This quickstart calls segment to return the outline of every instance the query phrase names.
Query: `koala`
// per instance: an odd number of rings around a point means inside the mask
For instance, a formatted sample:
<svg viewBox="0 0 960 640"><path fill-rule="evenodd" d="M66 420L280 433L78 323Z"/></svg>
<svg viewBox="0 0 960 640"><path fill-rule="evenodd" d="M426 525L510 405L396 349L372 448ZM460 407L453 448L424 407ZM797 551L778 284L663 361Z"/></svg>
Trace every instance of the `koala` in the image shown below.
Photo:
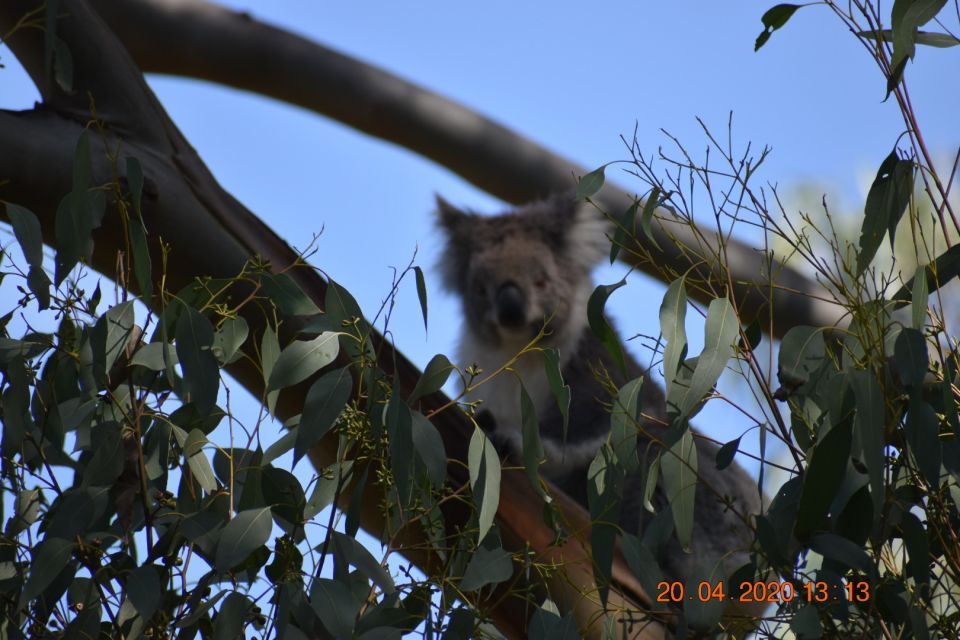
<svg viewBox="0 0 960 640"><path fill-rule="evenodd" d="M562 416L550 392L542 360L538 353L526 353L513 366L536 407L546 460L541 468L546 478L586 507L588 467L609 433L611 396L594 372L606 371L617 388L647 372L624 350L627 361L625 376L587 324L587 303L593 289L591 271L609 251L607 221L569 196L560 195L496 216L484 216L458 209L438 196L439 226L447 241L439 265L443 286L462 299L464 318L458 356L463 365L475 364L488 374L501 368L545 329L540 346L558 349L562 374L571 391L568 434L564 441ZM759 514L760 500L755 481L736 463L719 472L714 463L718 447L702 437L696 437L701 479L696 492L692 554L684 551L674 535L658 541L659 563L667 579L681 579L718 567L726 577L746 562L752 534L741 518L728 511L717 496L729 496L740 513ZM502 450L520 452L522 447L519 383L515 375L504 373L479 386L469 399L481 401L478 421ZM637 448L651 462L658 448L656 442L668 427L664 392L647 377L642 388L643 422ZM669 512L654 526L654 519L642 506L643 471L626 480L620 527L637 534L649 527L673 527ZM669 505L660 481L652 501L659 513Z"/></svg>

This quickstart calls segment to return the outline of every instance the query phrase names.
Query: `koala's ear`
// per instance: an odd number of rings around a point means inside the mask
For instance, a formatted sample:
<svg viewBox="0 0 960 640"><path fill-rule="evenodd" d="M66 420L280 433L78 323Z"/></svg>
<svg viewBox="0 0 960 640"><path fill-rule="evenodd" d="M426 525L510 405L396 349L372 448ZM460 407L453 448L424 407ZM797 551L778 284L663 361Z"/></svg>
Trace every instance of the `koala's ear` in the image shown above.
<svg viewBox="0 0 960 640"><path fill-rule="evenodd" d="M449 238L456 236L468 218L468 214L450 203L438 194L435 194L437 209L437 220L438 226L446 232Z"/></svg>
<svg viewBox="0 0 960 640"><path fill-rule="evenodd" d="M437 225L446 236L443 250L439 259L438 266L441 277L441 283L449 291L462 293L464 286L463 280L471 254L470 225L475 216L457 208L436 194L437 212Z"/></svg>

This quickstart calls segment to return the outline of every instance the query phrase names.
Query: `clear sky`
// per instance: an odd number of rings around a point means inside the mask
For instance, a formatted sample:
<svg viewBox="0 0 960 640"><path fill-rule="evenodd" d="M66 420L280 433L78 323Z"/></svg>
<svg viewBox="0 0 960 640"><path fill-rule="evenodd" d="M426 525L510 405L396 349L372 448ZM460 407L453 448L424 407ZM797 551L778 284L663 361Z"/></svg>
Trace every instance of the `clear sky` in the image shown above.
<svg viewBox="0 0 960 640"><path fill-rule="evenodd" d="M774 148L761 179L784 187L814 181L827 185L829 199L861 211L865 185L905 128L893 101L883 102L885 81L861 45L823 5L803 9L756 54L753 49L763 12L775 2L597 2L489 0L481 3L406 2L270 0L226 3L384 68L466 104L589 168L628 156L619 136L636 132L642 149L652 153L665 142L663 128L697 151L705 146L696 116L724 136L728 114L733 111L735 144ZM455 203L495 212L502 205L431 162L300 109L252 95L191 80L152 76L149 83L222 184L294 246L307 246L312 233L323 230L313 262L349 288L370 314L389 291L392 267L404 267L414 253L427 272L431 314L429 335L424 334L412 281L404 287L390 328L399 349L422 367L435 352L454 353L460 310L440 289L433 268L440 242L431 225L434 192ZM945 156L954 154L960 142L957 114L960 49L921 48L907 72L914 104L932 148ZM614 294L613 311L622 334L657 333L657 309L664 288L633 275L630 287ZM38 96L8 51L0 48L0 108L29 108ZM722 441L738 436L742 428L735 414L718 406L701 414L699 425ZM631 191L646 188L618 170L608 176ZM688 330L696 354L702 328L691 313ZM618 279L626 270L621 265L597 274L605 283Z"/></svg>

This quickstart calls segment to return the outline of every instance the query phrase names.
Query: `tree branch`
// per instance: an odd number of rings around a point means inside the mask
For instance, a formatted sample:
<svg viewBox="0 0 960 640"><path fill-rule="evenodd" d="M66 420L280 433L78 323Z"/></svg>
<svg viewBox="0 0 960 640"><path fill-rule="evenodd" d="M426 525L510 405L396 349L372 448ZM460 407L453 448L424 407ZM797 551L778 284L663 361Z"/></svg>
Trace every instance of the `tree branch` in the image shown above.
<svg viewBox="0 0 960 640"><path fill-rule="evenodd" d="M94 181L100 185L115 180L124 155L138 158L147 179L142 210L152 241L153 265L160 265L157 237L173 248L165 276L169 290L185 288L198 275L228 278L238 274L252 255L267 259L276 271L285 271L322 308L326 284L314 269L299 266L297 253L219 185L167 115L129 56L97 14L83 0L64 0L56 34L66 43L74 59L74 91L68 93L46 79L43 67L43 39L41 30L20 29L6 42L40 87L44 105L30 112L0 112L0 198L28 206L39 216L47 244L53 241L54 219L59 198L70 190L75 145L91 116L84 105L95 104L99 135L90 136ZM499 520L505 546L513 550L532 549L538 560L564 567L541 585L536 576L521 575L513 586L521 594L545 587L553 598L575 611L580 626L598 638L603 611L596 600L591 559L584 541L589 539L589 521L583 509L557 492L571 535L562 546L551 545L552 534L539 517L543 507L522 472L506 472L502 478ZM441 411L434 419L452 461L447 470L453 486L466 484L466 448L473 428L459 411ZM499 629L509 637L523 638L529 613L527 600L495 592L483 601ZM109 208L102 227L94 234L97 245L92 266L108 276L113 273L115 255L127 246L115 208ZM421 373L378 334L373 335L381 369L394 377L397 393L408 396ZM611 591L610 607L637 610L637 603L650 603L620 557L615 561L614 576L626 597ZM405 530L401 551L428 574L438 562L423 534L415 527ZM8 0L0 4L0 31L7 32L25 13L41 9L42 0ZM254 397L263 397L262 374L243 357L227 369ZM384 525L379 508L381 497L373 490L366 492L361 522L365 529L378 533ZM277 413L281 420L301 412L307 384L281 393ZM444 515L451 526L465 525L469 514L455 501L448 501ZM311 451L311 459L318 469L330 463L336 454L335 442ZM664 628L654 622L632 633L637 638L663 637ZM255 341L263 326L263 317L248 308L245 314ZM441 393L422 399L425 412L449 403ZM296 318L283 318L285 326L296 328Z"/></svg>
<svg viewBox="0 0 960 640"><path fill-rule="evenodd" d="M312 110L369 134L410 149L451 170L483 190L511 203L522 203L571 188L575 176L585 175L587 170L462 105L377 68L283 30L253 19L249 14L237 12L199 0L92 0L144 71L195 77L257 93ZM704 232L711 249L705 256L691 230L681 223L652 229L660 249L649 245L649 260L621 253L621 258L662 281L672 273L685 273L713 284L714 289L722 291L732 283L743 322L771 313L768 300L773 297L773 334L779 338L795 325L833 326L843 311L827 301L821 286L797 271L775 263L770 270L763 254L735 239L726 239L726 253L733 272L729 273L711 257L720 243L714 233ZM608 183L596 201L606 210L617 214L633 203L630 194ZM690 293L707 302L707 291L694 289Z"/></svg>

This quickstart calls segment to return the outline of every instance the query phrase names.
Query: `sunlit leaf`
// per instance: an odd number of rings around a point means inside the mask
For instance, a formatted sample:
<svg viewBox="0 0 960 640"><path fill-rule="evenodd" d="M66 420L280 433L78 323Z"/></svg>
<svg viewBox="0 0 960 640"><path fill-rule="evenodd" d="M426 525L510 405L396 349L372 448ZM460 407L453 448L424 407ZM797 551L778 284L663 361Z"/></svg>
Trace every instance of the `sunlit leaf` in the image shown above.
<svg viewBox="0 0 960 640"><path fill-rule="evenodd" d="M470 442L468 452L468 463L470 484L475 500L479 504L478 521L478 542L483 540L492 525L499 503L501 468L499 457L489 438L479 429L475 429Z"/></svg>
<svg viewBox="0 0 960 640"><path fill-rule="evenodd" d="M583 176L579 180L575 196L579 199L583 199L591 197L597 193L603 187L605 179L605 170L606 164Z"/></svg>

